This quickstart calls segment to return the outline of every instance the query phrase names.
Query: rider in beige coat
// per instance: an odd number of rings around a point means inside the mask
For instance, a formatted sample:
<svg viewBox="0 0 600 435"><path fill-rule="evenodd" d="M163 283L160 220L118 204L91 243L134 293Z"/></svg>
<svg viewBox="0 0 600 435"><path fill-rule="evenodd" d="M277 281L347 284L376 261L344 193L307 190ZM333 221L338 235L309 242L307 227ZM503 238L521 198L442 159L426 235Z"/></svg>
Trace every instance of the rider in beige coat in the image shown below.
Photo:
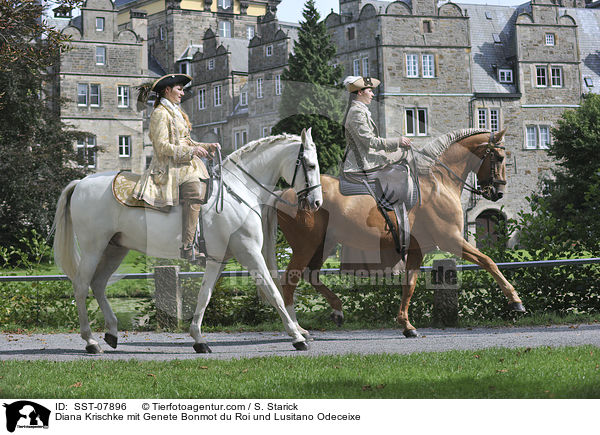
<svg viewBox="0 0 600 435"><path fill-rule="evenodd" d="M199 143L190 138L191 125L188 117L179 106L184 93L183 87L193 79L186 74L171 74L162 77L154 82L150 90L158 94L150 120L150 130L149 134L153 147L153 157L149 169L143 175L134 188L133 196L157 208L166 208L182 203L183 207L182 228L182 244L181 257L192 261L196 260L193 243L205 191L202 181L209 178L205 165L199 158L207 156L221 147L218 143Z"/></svg>
<svg viewBox="0 0 600 435"><path fill-rule="evenodd" d="M367 77L349 76L343 81L350 95L348 106L344 123L347 146L343 169L345 173L361 172L374 170L393 162L405 159L407 155L407 150L411 145L411 141L407 137L391 138L385 138L379 137L379 133L368 108L374 96L373 91L380 83L378 79Z"/></svg>

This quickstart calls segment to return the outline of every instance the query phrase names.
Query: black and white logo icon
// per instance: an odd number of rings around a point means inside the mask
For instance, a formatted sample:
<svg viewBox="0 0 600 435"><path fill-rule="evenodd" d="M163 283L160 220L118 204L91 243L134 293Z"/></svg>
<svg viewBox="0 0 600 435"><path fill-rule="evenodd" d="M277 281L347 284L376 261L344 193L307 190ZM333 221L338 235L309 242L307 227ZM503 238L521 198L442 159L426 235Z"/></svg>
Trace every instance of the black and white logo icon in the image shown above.
<svg viewBox="0 0 600 435"><path fill-rule="evenodd" d="M2 405L6 408L6 425L8 432L14 432L16 428L25 428L29 429L38 428L48 428L51 411L43 406L31 401L18 401L11 404L6 404Z"/></svg>

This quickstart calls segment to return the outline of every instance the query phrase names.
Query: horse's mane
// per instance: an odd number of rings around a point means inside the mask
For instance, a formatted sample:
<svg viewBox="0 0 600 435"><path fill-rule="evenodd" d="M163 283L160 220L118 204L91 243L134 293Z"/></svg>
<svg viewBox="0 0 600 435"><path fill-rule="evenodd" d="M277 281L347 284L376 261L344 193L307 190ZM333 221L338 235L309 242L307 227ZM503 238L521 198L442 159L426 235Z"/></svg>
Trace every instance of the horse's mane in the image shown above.
<svg viewBox="0 0 600 435"><path fill-rule="evenodd" d="M490 133L489 130L470 128L454 131L446 134L435 139L424 146L416 150L415 154L415 162L419 173L425 175L429 174L432 168L436 163L435 159L442 155L452 144L470 136L483 133Z"/></svg>
<svg viewBox="0 0 600 435"><path fill-rule="evenodd" d="M231 160L237 162L243 159L245 155L254 151L258 148L262 146L266 146L267 147L275 143L277 143L285 139L293 140L299 142L302 140L298 135L294 135L285 133L278 135L274 136L270 136L252 141L246 144L237 150L228 155L224 160L224 162Z"/></svg>

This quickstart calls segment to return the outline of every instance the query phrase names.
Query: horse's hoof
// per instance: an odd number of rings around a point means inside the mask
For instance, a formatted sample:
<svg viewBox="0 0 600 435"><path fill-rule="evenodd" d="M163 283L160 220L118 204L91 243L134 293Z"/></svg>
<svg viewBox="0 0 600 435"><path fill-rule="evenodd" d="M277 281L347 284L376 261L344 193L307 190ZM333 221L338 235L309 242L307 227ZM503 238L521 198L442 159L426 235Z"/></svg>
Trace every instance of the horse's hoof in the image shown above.
<svg viewBox="0 0 600 435"><path fill-rule="evenodd" d="M521 302L513 302L509 304L509 306L510 310L521 313L526 313L526 310Z"/></svg>
<svg viewBox="0 0 600 435"><path fill-rule="evenodd" d="M98 354L103 353L103 351L101 347L97 344L89 344L91 345L87 345L86 348L87 353L92 354Z"/></svg>
<svg viewBox="0 0 600 435"><path fill-rule="evenodd" d="M114 335L107 333L106 332L104 339L107 344L114 349L116 349L117 348L118 338Z"/></svg>
<svg viewBox="0 0 600 435"><path fill-rule="evenodd" d="M304 341L300 342L293 343L294 348L299 351L307 351L308 349L308 345Z"/></svg>
<svg viewBox="0 0 600 435"><path fill-rule="evenodd" d="M419 337L419 335L416 329L407 329L403 331L403 335L407 338L415 338Z"/></svg>
<svg viewBox="0 0 600 435"><path fill-rule="evenodd" d="M195 343L193 346L194 349L196 353L212 353L212 351L209 346L205 343Z"/></svg>
<svg viewBox="0 0 600 435"><path fill-rule="evenodd" d="M336 326L340 327L342 326L344 322L344 318L343 314L338 314L334 312L332 312L330 316L331 320L336 324Z"/></svg>
<svg viewBox="0 0 600 435"><path fill-rule="evenodd" d="M300 334L307 340L305 341L314 341L314 339L311 334L307 331L303 333Z"/></svg>

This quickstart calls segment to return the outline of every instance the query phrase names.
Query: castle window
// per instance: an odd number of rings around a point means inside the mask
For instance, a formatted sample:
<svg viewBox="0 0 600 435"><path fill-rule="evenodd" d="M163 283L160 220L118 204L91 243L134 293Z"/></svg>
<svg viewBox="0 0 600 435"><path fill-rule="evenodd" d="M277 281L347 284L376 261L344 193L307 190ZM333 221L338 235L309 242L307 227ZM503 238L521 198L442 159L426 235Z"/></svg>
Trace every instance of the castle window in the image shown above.
<svg viewBox="0 0 600 435"><path fill-rule="evenodd" d="M424 20L423 23L423 33L432 33L432 21L428 20Z"/></svg>
<svg viewBox="0 0 600 435"><path fill-rule="evenodd" d="M513 83L513 71L510 69L500 69L498 73L499 77L499 82L502 83Z"/></svg>
<svg viewBox="0 0 600 435"><path fill-rule="evenodd" d="M88 104L88 85L86 84L78 84L77 93L77 102L78 106L87 106Z"/></svg>
<svg viewBox="0 0 600 435"><path fill-rule="evenodd" d="M422 56L422 73L424 78L434 78L435 76L435 66L434 55L430 54L425 54L423 55Z"/></svg>
<svg viewBox="0 0 600 435"><path fill-rule="evenodd" d="M494 42L494 43L499 44L503 43L502 42L499 34L493 33L495 34L492 34Z"/></svg>
<svg viewBox="0 0 600 435"><path fill-rule="evenodd" d="M90 106L93 107L99 107L101 103L101 93L100 89L101 89L99 84L90 84Z"/></svg>
<svg viewBox="0 0 600 435"><path fill-rule="evenodd" d="M276 75L275 78L275 95L280 95L282 94L281 75Z"/></svg>
<svg viewBox="0 0 600 435"><path fill-rule="evenodd" d="M234 150L236 150L243 146L243 145L247 143L248 139L248 133L246 129L242 130L240 130L234 131Z"/></svg>
<svg viewBox="0 0 600 435"><path fill-rule="evenodd" d="M106 61L106 48L104 47L96 47L96 55L95 57L96 61L96 65L105 65Z"/></svg>
<svg viewBox="0 0 600 435"><path fill-rule="evenodd" d="M536 66L536 86L539 87L546 87L547 85L547 70L546 66Z"/></svg>
<svg viewBox="0 0 600 435"><path fill-rule="evenodd" d="M361 75L360 64L360 59L354 59L353 62L353 75L355 76L359 76Z"/></svg>
<svg viewBox="0 0 600 435"><path fill-rule="evenodd" d="M53 10L54 12L54 18L72 18L72 9L64 6L59 6Z"/></svg>
<svg viewBox="0 0 600 435"><path fill-rule="evenodd" d="M218 85L214 87L214 106L217 107L222 105L222 86L220 85Z"/></svg>
<svg viewBox="0 0 600 435"><path fill-rule="evenodd" d="M232 4L232 1L230 0L218 0L218 7L222 9L227 9L231 8Z"/></svg>
<svg viewBox="0 0 600 435"><path fill-rule="evenodd" d="M563 79L562 68L560 67L551 67L551 86L554 87L562 87L563 85Z"/></svg>
<svg viewBox="0 0 600 435"><path fill-rule="evenodd" d="M257 98L263 98L263 85L264 79L262 78L258 78L256 82L256 88Z"/></svg>
<svg viewBox="0 0 600 435"><path fill-rule="evenodd" d="M587 87L593 87L593 81L591 77L587 76L588 77L584 77L584 81Z"/></svg>
<svg viewBox="0 0 600 435"><path fill-rule="evenodd" d="M370 76L369 65L369 61L368 57L366 57L362 59L362 74L364 77L368 77Z"/></svg>
<svg viewBox="0 0 600 435"><path fill-rule="evenodd" d="M240 93L240 105L243 106L247 106L248 104L248 92L246 91Z"/></svg>
<svg viewBox="0 0 600 435"><path fill-rule="evenodd" d="M218 25L219 31L219 36L222 37L227 38L231 38L231 22L229 21L223 20L225 21L220 21Z"/></svg>
<svg viewBox="0 0 600 435"><path fill-rule="evenodd" d="M545 36L545 45L548 46L554 46L555 44L555 34L551 33L546 33Z"/></svg>
<svg viewBox="0 0 600 435"><path fill-rule="evenodd" d="M418 77L418 55L416 54L407 54L406 57L406 71L407 77Z"/></svg>
<svg viewBox="0 0 600 435"><path fill-rule="evenodd" d="M483 129L488 129L491 131L495 132L499 131L500 119L500 110L498 109L479 108L478 111L477 127Z"/></svg>
<svg viewBox="0 0 600 435"><path fill-rule="evenodd" d="M96 168L96 136L87 136L86 138L78 140L76 144L76 150L80 160L86 163L88 168Z"/></svg>
<svg viewBox="0 0 600 435"><path fill-rule="evenodd" d="M166 32L163 26L160 26L159 29L159 39L162 41L164 41L166 37Z"/></svg>
<svg viewBox="0 0 600 435"><path fill-rule="evenodd" d="M105 25L105 18L101 17L96 17L96 31L104 31Z"/></svg>
<svg viewBox="0 0 600 435"><path fill-rule="evenodd" d="M205 88L201 88L198 92L198 106L199 110L203 110L206 109L206 90Z"/></svg>
<svg viewBox="0 0 600 435"><path fill-rule="evenodd" d="M404 111L406 116L405 119L406 123L405 127L406 135L409 136L427 136L427 109L423 108L408 108Z"/></svg>
<svg viewBox="0 0 600 435"><path fill-rule="evenodd" d="M525 149L548 149L551 143L550 128L548 125L526 125L526 136Z"/></svg>
<svg viewBox="0 0 600 435"><path fill-rule="evenodd" d="M263 126L265 127L262 127L262 138L267 137L271 135L272 127L267 126Z"/></svg>
<svg viewBox="0 0 600 435"><path fill-rule="evenodd" d="M270 45L266 46L266 56L269 57L273 55L273 45Z"/></svg>
<svg viewBox="0 0 600 435"><path fill-rule="evenodd" d="M356 36L356 34L355 27L349 27L347 30L347 39L350 40L354 40Z"/></svg>
<svg viewBox="0 0 600 435"><path fill-rule="evenodd" d="M211 70L215 68L215 63L214 59L209 59L208 62L208 67L207 65L208 70Z"/></svg>
<svg viewBox="0 0 600 435"><path fill-rule="evenodd" d="M119 157L130 157L131 155L131 136L119 136Z"/></svg>
<svg viewBox="0 0 600 435"><path fill-rule="evenodd" d="M247 25L246 28L246 35L248 40L251 40L255 35L255 27L251 25Z"/></svg>
<svg viewBox="0 0 600 435"><path fill-rule="evenodd" d="M118 107L123 108L125 108L129 107L129 86L119 85L117 88L117 95Z"/></svg>

